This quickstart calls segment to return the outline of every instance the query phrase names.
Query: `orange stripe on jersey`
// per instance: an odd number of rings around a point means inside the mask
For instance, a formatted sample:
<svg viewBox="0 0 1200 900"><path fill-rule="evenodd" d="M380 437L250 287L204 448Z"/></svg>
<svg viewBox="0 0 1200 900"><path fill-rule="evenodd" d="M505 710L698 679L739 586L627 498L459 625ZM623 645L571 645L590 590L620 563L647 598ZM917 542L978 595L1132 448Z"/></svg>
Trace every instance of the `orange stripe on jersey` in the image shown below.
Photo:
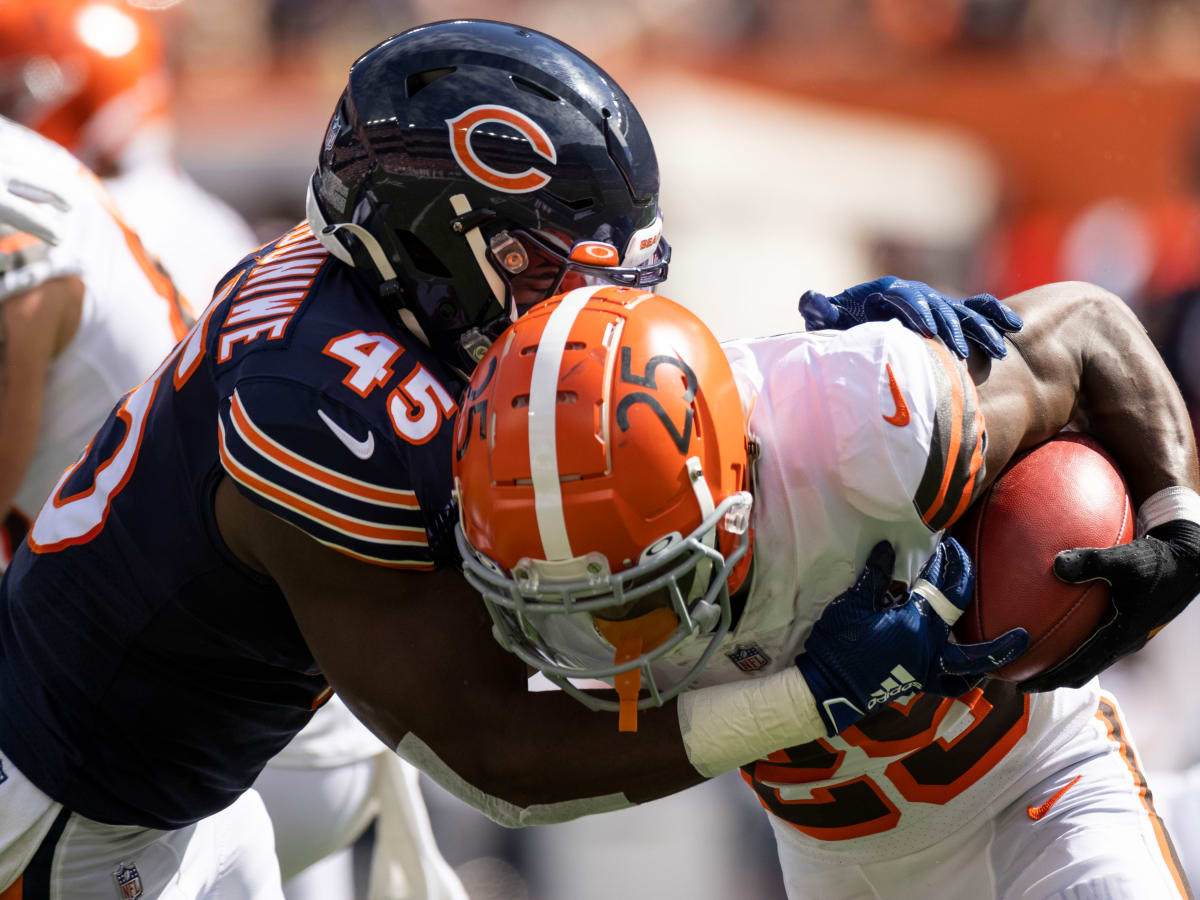
<svg viewBox="0 0 1200 900"><path fill-rule="evenodd" d="M231 400L231 415L234 423L243 438L253 449L276 465L298 476L328 489L351 497L357 500L385 506L416 510L420 508L414 491L383 487L346 476L303 457L277 443L251 421L236 389Z"/></svg>
<svg viewBox="0 0 1200 900"><path fill-rule="evenodd" d="M102 206L122 233L128 249L152 287L167 303L170 324L176 341L182 339L189 329L191 323L184 320L185 311L191 317L191 305L180 293L164 269L151 258L138 235L126 222L105 188L88 170L81 167L80 171L90 177Z"/></svg>
<svg viewBox="0 0 1200 900"><path fill-rule="evenodd" d="M984 460L983 456L984 444L982 440L977 440L971 456L967 479L959 501L950 518L943 527L948 528L962 516L972 500L980 471ZM981 436L984 432L984 424L981 410L976 396L975 401L975 416L976 434ZM974 392L974 384L968 380L969 389Z"/></svg>
<svg viewBox="0 0 1200 900"><path fill-rule="evenodd" d="M1162 858L1181 897L1192 900L1193 895L1172 842L1155 808L1152 795L1134 749L1127 739L1124 726L1114 704L1102 695L1095 716L1105 726L1109 739L1117 743L1120 755L1131 775L1141 803L1147 814Z"/></svg>
<svg viewBox="0 0 1200 900"><path fill-rule="evenodd" d="M32 235L25 232L16 232L0 238L0 254L9 254L16 253L28 247L41 243L39 239ZM6 895L0 893L0 900L4 900Z"/></svg>
<svg viewBox="0 0 1200 900"><path fill-rule="evenodd" d="M320 543L344 555L360 561L395 569L431 572L436 568L436 564L430 561L402 561L390 560L359 553L350 550L340 545L327 541L316 539Z"/></svg>
<svg viewBox="0 0 1200 900"><path fill-rule="evenodd" d="M963 414L963 397L960 374L947 349L937 340L927 338L949 381L951 396L950 446L938 493L930 505L922 514L922 519L926 524L930 523L940 510L946 498L960 446Z"/></svg>
<svg viewBox="0 0 1200 900"><path fill-rule="evenodd" d="M2 892L0 892L0 900L23 900L23 878L19 876L15 882Z"/></svg>
<svg viewBox="0 0 1200 900"><path fill-rule="evenodd" d="M246 487L279 505L332 530L362 541L392 545L429 546L424 529L405 526L375 524L341 514L315 503L260 476L238 462L228 450L224 422L218 419L219 433L219 452L223 465L232 477Z"/></svg>

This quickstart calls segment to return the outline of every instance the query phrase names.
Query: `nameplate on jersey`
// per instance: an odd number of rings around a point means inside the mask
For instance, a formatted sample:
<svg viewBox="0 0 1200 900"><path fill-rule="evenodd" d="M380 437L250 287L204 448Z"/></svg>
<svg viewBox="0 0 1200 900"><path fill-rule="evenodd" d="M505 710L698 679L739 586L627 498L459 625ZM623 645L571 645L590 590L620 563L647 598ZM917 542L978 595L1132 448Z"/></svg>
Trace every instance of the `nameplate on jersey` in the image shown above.
<svg viewBox="0 0 1200 900"><path fill-rule="evenodd" d="M312 233L307 223L303 223L290 231L244 275L234 295L230 300L217 342L217 363L225 363L231 360L237 346L280 340L285 337L293 317L309 293L329 255Z"/></svg>

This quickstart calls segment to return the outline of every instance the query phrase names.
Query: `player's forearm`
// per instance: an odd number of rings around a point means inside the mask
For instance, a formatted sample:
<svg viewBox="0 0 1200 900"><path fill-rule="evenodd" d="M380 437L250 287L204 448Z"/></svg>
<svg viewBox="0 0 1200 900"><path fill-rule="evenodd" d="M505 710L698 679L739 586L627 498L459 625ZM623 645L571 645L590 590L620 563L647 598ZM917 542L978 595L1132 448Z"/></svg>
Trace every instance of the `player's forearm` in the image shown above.
<svg viewBox="0 0 1200 900"><path fill-rule="evenodd" d="M1120 299L1093 284L1071 282L1043 286L1006 300L1027 322L1024 331L1010 338L1019 354L991 367L973 367L989 429L988 474L995 475L1014 452L1046 439L1073 421L1095 435L1114 455L1126 477L1136 505L1163 488L1177 485L1198 488L1196 447L1185 405L1171 376L1137 319Z"/></svg>
<svg viewBox="0 0 1200 900"><path fill-rule="evenodd" d="M560 691L516 695L484 712L482 708L470 713L456 733L422 735L417 728L397 742L397 751L469 803L506 825L543 824L657 799L699 783L705 778L691 765L681 739L675 703L640 713L638 733L618 733L615 715L591 711Z"/></svg>
<svg viewBox="0 0 1200 900"><path fill-rule="evenodd" d="M465 711L459 727L426 740L415 732L402 734L395 750L434 778L444 787L504 825L549 824L663 797L781 749L827 736L813 696L798 669L790 668L770 676L690 691L661 708L640 711L638 733L618 733L615 715L590 711L565 694L552 692L498 698ZM386 723L381 726L389 741L398 733Z"/></svg>

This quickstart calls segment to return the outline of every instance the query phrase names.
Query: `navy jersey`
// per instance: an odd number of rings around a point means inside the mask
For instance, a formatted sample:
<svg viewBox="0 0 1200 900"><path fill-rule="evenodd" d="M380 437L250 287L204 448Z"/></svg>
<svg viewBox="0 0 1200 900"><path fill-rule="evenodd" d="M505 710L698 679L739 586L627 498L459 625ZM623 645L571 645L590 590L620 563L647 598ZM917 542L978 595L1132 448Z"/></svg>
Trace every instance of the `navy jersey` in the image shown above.
<svg viewBox="0 0 1200 900"><path fill-rule="evenodd" d="M375 565L426 571L453 560L450 441L458 384L426 348L392 321L347 267L332 259L303 224L247 258L226 278L205 314L153 375L119 402L79 461L62 476L0 585L0 747L39 788L74 811L100 821L160 828L180 827L229 805L304 724L329 691L277 585L242 565L223 544L214 521L213 495L221 479L228 476L246 496L335 550Z"/></svg>

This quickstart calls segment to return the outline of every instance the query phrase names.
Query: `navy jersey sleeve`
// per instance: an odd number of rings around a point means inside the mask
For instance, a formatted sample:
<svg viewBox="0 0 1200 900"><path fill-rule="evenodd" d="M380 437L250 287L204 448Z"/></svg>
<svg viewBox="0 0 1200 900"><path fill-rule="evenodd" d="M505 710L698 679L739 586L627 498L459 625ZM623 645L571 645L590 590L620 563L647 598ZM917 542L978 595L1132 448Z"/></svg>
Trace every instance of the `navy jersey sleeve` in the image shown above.
<svg viewBox="0 0 1200 900"><path fill-rule="evenodd" d="M445 546L440 513L449 500L449 474L440 474L437 452L430 446L411 447L320 390L300 382L276 376L254 376L240 379L230 394L220 402L218 434L220 461L243 494L325 545L354 558L373 564L402 569L431 570L443 560Z"/></svg>

